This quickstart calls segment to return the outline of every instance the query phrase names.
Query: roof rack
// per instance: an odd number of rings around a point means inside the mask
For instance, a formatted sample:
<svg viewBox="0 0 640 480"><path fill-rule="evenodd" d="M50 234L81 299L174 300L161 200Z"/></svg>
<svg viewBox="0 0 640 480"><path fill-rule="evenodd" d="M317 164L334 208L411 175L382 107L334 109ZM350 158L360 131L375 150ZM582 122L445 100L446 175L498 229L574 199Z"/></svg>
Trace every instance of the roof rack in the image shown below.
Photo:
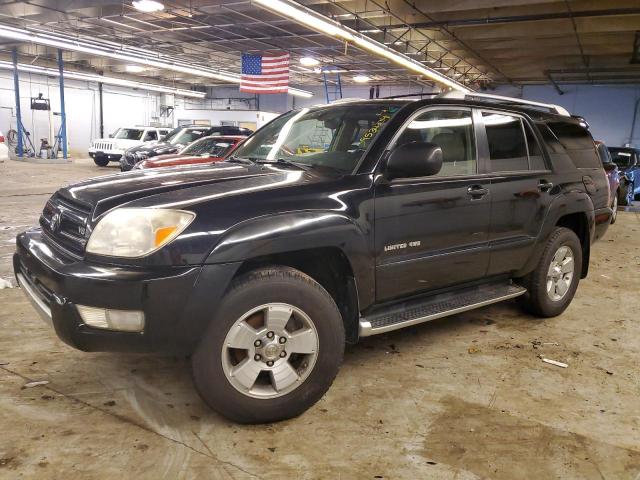
<svg viewBox="0 0 640 480"><path fill-rule="evenodd" d="M457 91L452 91L440 95L436 98L442 98L471 100L475 98L482 100L492 100L498 103L519 104L532 106L546 109L551 112L564 116L571 116L569 112L564 107L557 105L538 102L511 97L480 93L474 92L468 93Z"/></svg>

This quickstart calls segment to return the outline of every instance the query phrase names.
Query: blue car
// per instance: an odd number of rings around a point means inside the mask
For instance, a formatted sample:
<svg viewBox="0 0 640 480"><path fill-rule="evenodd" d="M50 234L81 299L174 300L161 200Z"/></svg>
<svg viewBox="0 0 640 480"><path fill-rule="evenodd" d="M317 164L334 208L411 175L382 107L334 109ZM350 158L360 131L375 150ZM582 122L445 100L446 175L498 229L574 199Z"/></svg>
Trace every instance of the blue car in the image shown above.
<svg viewBox="0 0 640 480"><path fill-rule="evenodd" d="M640 149L629 147L608 147L613 161L619 168L620 174L619 205L631 205L634 200L640 200Z"/></svg>

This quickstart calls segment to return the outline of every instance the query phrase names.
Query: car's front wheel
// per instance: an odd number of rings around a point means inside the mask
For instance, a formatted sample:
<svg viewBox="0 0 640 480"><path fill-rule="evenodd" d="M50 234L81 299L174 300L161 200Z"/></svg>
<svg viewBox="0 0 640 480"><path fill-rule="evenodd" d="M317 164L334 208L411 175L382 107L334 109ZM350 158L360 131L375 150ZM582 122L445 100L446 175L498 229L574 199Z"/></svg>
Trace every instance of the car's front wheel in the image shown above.
<svg viewBox="0 0 640 480"><path fill-rule="evenodd" d="M574 296L581 276L582 264L582 249L579 238L572 230L562 227L556 227L548 240L536 269L523 279L522 283L527 289L527 293L518 298L520 305L527 311L535 315L543 317L551 317L559 315L568 307Z"/></svg>
<svg viewBox="0 0 640 480"><path fill-rule="evenodd" d="M215 410L234 421L245 423L262 423L282 420L299 415L319 400L332 384L342 362L345 340L342 318L334 301L324 288L304 273L288 267L271 267L252 271L236 279L220 304L208 329L192 358L193 374L196 388L206 403Z"/></svg>
<svg viewBox="0 0 640 480"><path fill-rule="evenodd" d="M103 157L96 157L98 158L94 158L94 162L97 166L104 167L108 165L109 164L109 160L107 158Z"/></svg>

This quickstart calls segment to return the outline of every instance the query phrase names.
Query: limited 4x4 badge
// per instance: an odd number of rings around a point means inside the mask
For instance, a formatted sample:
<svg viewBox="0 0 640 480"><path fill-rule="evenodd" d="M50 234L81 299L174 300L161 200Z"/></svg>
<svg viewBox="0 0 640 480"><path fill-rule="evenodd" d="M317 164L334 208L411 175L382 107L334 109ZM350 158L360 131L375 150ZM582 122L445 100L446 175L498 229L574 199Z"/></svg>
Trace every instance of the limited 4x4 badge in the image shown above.
<svg viewBox="0 0 640 480"><path fill-rule="evenodd" d="M402 243L387 245L383 248L385 252L398 250L405 249L409 247L418 247L421 245L421 241L417 240L419 241L413 241L406 243Z"/></svg>

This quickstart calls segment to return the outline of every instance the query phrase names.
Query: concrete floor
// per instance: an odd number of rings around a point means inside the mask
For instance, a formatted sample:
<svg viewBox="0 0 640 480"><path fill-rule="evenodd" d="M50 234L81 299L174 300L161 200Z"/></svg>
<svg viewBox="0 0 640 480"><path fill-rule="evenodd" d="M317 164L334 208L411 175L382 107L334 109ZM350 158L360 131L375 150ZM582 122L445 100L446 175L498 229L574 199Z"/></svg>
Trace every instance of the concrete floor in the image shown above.
<svg viewBox="0 0 640 480"><path fill-rule="evenodd" d="M521 314L512 302L490 307L382 336L369 338L347 349L344 365L329 393L312 409L297 419L268 426L238 426L209 411L192 388L188 361L182 358L79 352L64 345L36 315L18 288L0 290L0 478L72 479L133 478L155 479L226 478L310 478L467 479L486 478L639 479L640 475L640 322L640 268L640 222L637 212L620 212L617 222L593 249L590 277L581 283L572 306L559 318L540 320ZM86 161L46 167L9 161L0 165L0 278L11 278L10 257L16 232L35 223L43 204L58 185L106 172ZM566 369L541 362L540 355L570 364ZM26 382L47 379L47 385L24 389Z"/></svg>

